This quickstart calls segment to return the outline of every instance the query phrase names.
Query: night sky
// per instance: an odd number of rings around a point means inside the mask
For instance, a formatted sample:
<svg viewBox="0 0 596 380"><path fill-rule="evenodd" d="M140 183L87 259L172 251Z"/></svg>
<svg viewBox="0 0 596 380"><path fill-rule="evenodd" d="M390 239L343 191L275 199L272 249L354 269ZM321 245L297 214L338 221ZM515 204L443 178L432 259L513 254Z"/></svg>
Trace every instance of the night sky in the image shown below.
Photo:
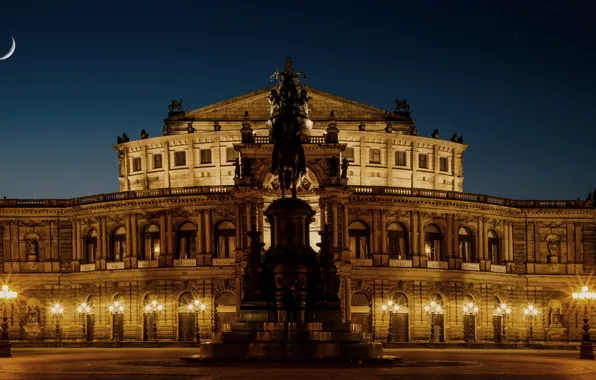
<svg viewBox="0 0 596 380"><path fill-rule="evenodd" d="M142 128L159 137L170 99L184 97L186 108L193 109L269 86L269 75L291 55L296 69L307 73L306 85L388 110L395 98L407 99L421 135L428 136L436 127L445 140L455 131L469 146L464 156L464 191L520 199L584 199L596 186L596 125L593 112L596 108L596 6L594 0L576 1L367 1L363 2L301 1L297 2L227 1L49 1L1 0L0 5L0 57L9 51L12 35L16 41L15 55L0 63L0 198L63 198L118 191L116 151L111 146L123 131L136 141Z"/></svg>

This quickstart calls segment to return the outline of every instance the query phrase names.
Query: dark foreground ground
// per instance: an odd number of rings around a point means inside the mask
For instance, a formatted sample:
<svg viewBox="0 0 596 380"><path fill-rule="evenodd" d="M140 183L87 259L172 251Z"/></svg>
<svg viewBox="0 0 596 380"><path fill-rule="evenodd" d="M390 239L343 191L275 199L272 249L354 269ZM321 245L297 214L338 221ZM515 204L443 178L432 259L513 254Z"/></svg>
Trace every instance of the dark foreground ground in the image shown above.
<svg viewBox="0 0 596 380"><path fill-rule="evenodd" d="M596 361L577 360L578 353L574 351L498 350L438 349L388 349L385 354L405 357L404 363L391 367L377 367L347 364L338 365L304 364L254 364L190 365L179 361L178 357L197 353L195 348L114 348L106 349L92 348L70 349L53 348L35 349L15 348L12 358L0 358L0 379L112 379L195 379L199 380L222 379L260 380L307 379L335 379L386 380L412 378L421 379L511 379L524 378L596 379Z"/></svg>

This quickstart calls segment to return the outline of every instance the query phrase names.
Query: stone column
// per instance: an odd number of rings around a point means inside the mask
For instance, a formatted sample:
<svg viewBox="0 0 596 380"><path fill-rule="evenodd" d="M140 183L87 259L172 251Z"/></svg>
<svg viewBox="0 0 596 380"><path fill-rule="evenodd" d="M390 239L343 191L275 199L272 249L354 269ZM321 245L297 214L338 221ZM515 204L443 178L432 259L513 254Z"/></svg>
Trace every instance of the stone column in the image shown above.
<svg viewBox="0 0 596 380"><path fill-rule="evenodd" d="M242 283L241 276L237 275L235 277L235 285L236 293L235 291L236 303L236 320L240 322L241 314L241 308L240 310L241 304L241 295Z"/></svg>
<svg viewBox="0 0 596 380"><path fill-rule="evenodd" d="M235 228L236 246L236 259L237 261L241 260L242 256L242 227L241 206L238 202L235 205L235 222L236 230Z"/></svg>
<svg viewBox="0 0 596 380"><path fill-rule="evenodd" d="M509 259L512 263L514 260L514 243L513 226L511 222L508 224L509 244Z"/></svg>
<svg viewBox="0 0 596 380"><path fill-rule="evenodd" d="M194 170L195 166L195 155L194 138L194 134L188 134L187 140L188 156L188 171L189 177L188 175L190 186L195 186L195 174Z"/></svg>
<svg viewBox="0 0 596 380"><path fill-rule="evenodd" d="M205 235L203 225L203 210L198 210L197 220L197 255L203 255L205 252L204 247L204 243Z"/></svg>
<svg viewBox="0 0 596 380"><path fill-rule="evenodd" d="M83 257L83 243L82 228L81 223L80 221L76 221L75 223L77 241L76 242L76 248L77 260L82 261Z"/></svg>
<svg viewBox="0 0 596 380"><path fill-rule="evenodd" d="M263 212L264 204L262 203L258 203L256 204L257 210L257 226L258 230L261 234L261 237L263 234L263 226L264 222L263 218Z"/></svg>
<svg viewBox="0 0 596 380"><path fill-rule="evenodd" d="M349 250L350 248L349 231L349 212L348 205L349 204L345 203L342 205L343 217L343 221L342 225L343 229L342 235L343 245L343 249L345 250Z"/></svg>
<svg viewBox="0 0 596 380"><path fill-rule="evenodd" d="M169 145L168 141L164 141L163 144L163 158L162 163L163 161L164 179L164 186L165 188L169 188L171 186L170 181L170 177L169 173L170 167L170 156Z"/></svg>
<svg viewBox="0 0 596 380"><path fill-rule="evenodd" d="M166 236L167 242L167 255L170 256L174 256L175 252L174 243L174 231L173 216L171 212L166 213L166 218L167 232L166 230L167 238Z"/></svg>
<svg viewBox="0 0 596 380"><path fill-rule="evenodd" d="M378 221L377 219L378 215L378 211L374 209L370 211L372 216L371 235L372 239L371 240L372 255L376 255L379 251L378 237L379 233L378 228Z"/></svg>
<svg viewBox="0 0 596 380"><path fill-rule="evenodd" d="M338 207L336 202L335 201L332 205L333 228L333 232L332 243L333 248L339 248L339 234L338 227L339 229L338 222Z"/></svg>
<svg viewBox="0 0 596 380"><path fill-rule="evenodd" d="M165 212L160 215L160 225L159 229L160 233L160 244L159 263L159 267L166 266L167 247L166 238L166 229L167 229Z"/></svg>
<svg viewBox="0 0 596 380"><path fill-rule="evenodd" d="M205 222L205 254L210 255L212 255L213 251L212 242L212 237L211 216L211 210L207 208L204 212Z"/></svg>
<svg viewBox="0 0 596 380"><path fill-rule="evenodd" d="M132 232L131 239L132 237L131 248L131 256L135 258L135 260L138 260L139 252L139 246L140 238L139 240L138 221L138 214L134 213L133 212L131 221L132 227Z"/></svg>
<svg viewBox="0 0 596 380"><path fill-rule="evenodd" d="M128 213L126 220L126 228L125 226L126 231L125 238L126 249L123 255L123 259L124 265L126 269L130 269L130 259L132 247L131 246L132 239L131 236L132 232L131 221L132 215Z"/></svg>
<svg viewBox="0 0 596 380"><path fill-rule="evenodd" d="M384 210L380 210L380 223L381 229L380 227L381 241L381 253L384 254L388 254L387 239L387 232L386 219L385 212Z"/></svg>
<svg viewBox="0 0 596 380"><path fill-rule="evenodd" d="M411 256L419 256L418 237L418 230L417 213L411 210L410 216L410 220L411 220L410 224L411 228L410 229L410 233L409 242L411 246L410 252Z"/></svg>
<svg viewBox="0 0 596 380"><path fill-rule="evenodd" d="M326 205L324 201L320 199L319 203L320 223L320 231L324 231L325 224L327 223L326 216Z"/></svg>
<svg viewBox="0 0 596 380"><path fill-rule="evenodd" d="M345 304L346 314L345 312L346 317L346 321L350 321L351 319L351 281L350 277L346 277L345 280Z"/></svg>

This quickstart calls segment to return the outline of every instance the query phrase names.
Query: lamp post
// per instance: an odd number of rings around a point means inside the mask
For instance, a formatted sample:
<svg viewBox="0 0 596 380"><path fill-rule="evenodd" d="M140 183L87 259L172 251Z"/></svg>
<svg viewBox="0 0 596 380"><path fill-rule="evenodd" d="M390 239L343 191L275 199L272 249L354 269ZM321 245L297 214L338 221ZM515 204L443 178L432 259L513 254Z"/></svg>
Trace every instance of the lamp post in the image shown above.
<svg viewBox="0 0 596 380"><path fill-rule="evenodd" d="M498 306L496 310L496 314L500 315L502 318L502 342L506 342L506 323L507 317L511 314L512 310L511 309L507 304L503 303Z"/></svg>
<svg viewBox="0 0 596 380"><path fill-rule="evenodd" d="M538 309L532 305L530 303L524 310L524 314L527 318L529 322L529 335L528 340L529 344L533 344L533 320L536 316L538 313Z"/></svg>
<svg viewBox="0 0 596 380"><path fill-rule="evenodd" d="M9 340L8 329L8 313L7 315L8 304L17 298L18 293L10 289L9 289L8 285L3 285L0 292L0 300L3 306L2 331L0 337L0 357L11 357L11 345Z"/></svg>
<svg viewBox="0 0 596 380"><path fill-rule="evenodd" d="M153 340L157 342L157 314L163 310L163 305L157 302L157 300L152 300L149 304L145 305L145 313L150 314L152 315L153 319Z"/></svg>
<svg viewBox="0 0 596 380"><path fill-rule="evenodd" d="M56 337L56 342L60 342L61 338L60 329L60 320L64 312L64 308L59 304L61 303L55 303L50 310L50 311L55 322L55 326L56 330L55 329Z"/></svg>
<svg viewBox="0 0 596 380"><path fill-rule="evenodd" d="M387 342L390 343L392 342L392 333L393 325L392 327L393 314L399 312L400 306L397 304L392 300L389 300L381 306L381 311L382 309L383 315L388 312L389 316L389 326L388 331Z"/></svg>
<svg viewBox="0 0 596 380"><path fill-rule="evenodd" d="M77 311L78 313L83 315L82 319L83 319L82 327L82 331L83 339L85 342L87 339L87 315L92 312L91 311L91 307L85 302L83 302L77 307Z"/></svg>
<svg viewBox="0 0 596 380"><path fill-rule="evenodd" d="M464 316L465 316L471 320L475 321L475 317L479 310L479 308L472 302L468 302L470 303L464 304L463 310ZM466 331L465 332L466 337L471 335L473 340L472 342L475 342L475 333L473 330L476 326L469 326L467 323L465 326Z"/></svg>
<svg viewBox="0 0 596 380"><path fill-rule="evenodd" d="M589 332L590 326L589 328L588 309L588 302L596 300L596 293L591 291L588 286L583 286L580 292L574 292L572 295L573 299L577 300L579 303L584 305L584 320L582 340L580 346L580 359L587 359L594 360L593 346L591 340Z"/></svg>
<svg viewBox="0 0 596 380"><path fill-rule="evenodd" d="M194 313L195 331L195 339L198 344L201 340L200 335L200 330L198 318L200 312L203 316L206 309L207 305L201 301L196 299L192 302L187 305L189 311Z"/></svg>
<svg viewBox="0 0 596 380"><path fill-rule="evenodd" d="M442 306L438 303L434 301L431 301L425 305L424 309L431 317L429 336L429 343L432 343L433 339L434 331L433 332L434 328L435 315L440 315L444 313Z"/></svg>
<svg viewBox="0 0 596 380"><path fill-rule="evenodd" d="M118 342L122 341L123 329L123 320L122 316L123 316L125 308L123 304L118 301L114 301L108 308L109 312L113 315L112 321L114 330L114 340L118 341ZM118 330L116 335L115 324L118 323ZM120 323L121 317L122 319L122 324Z"/></svg>

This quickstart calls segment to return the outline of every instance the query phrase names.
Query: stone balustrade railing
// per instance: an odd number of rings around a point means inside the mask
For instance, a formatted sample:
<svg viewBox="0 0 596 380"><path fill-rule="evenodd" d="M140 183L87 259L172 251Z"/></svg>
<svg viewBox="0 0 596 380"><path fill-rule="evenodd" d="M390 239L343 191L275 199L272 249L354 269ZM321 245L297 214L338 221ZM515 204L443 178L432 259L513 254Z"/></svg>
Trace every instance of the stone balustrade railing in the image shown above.
<svg viewBox="0 0 596 380"><path fill-rule="evenodd" d="M433 198L465 201L491 204L521 208L571 208L590 209L594 207L592 200L517 200L479 194L449 191L428 189L391 187L379 186L348 186L352 193L358 195L399 196L412 197Z"/></svg>
<svg viewBox="0 0 596 380"><path fill-rule="evenodd" d="M126 200L144 198L192 195L217 194L230 193L234 190L234 186L197 186L195 187L173 188L152 189L148 190L129 191L94 195L68 199L4 199L0 200L0 207L21 207L25 208L48 207L65 207L83 205L96 203Z"/></svg>
<svg viewBox="0 0 596 380"><path fill-rule="evenodd" d="M302 142L306 144L322 144L326 143L325 138L325 136L306 136ZM273 143L270 137L268 136L253 136L253 143L256 144L271 144Z"/></svg>
<svg viewBox="0 0 596 380"><path fill-rule="evenodd" d="M356 195L416 197L465 201L491 204L519 208L562 208L589 209L593 208L592 200L516 200L479 194L429 189L390 187L382 186L347 186ZM233 185L227 186L204 186L154 189L103 194L67 199L0 199L0 207L13 207L32 208L65 207L83 205L95 203L117 201L144 198L176 196L231 193L235 190Z"/></svg>

